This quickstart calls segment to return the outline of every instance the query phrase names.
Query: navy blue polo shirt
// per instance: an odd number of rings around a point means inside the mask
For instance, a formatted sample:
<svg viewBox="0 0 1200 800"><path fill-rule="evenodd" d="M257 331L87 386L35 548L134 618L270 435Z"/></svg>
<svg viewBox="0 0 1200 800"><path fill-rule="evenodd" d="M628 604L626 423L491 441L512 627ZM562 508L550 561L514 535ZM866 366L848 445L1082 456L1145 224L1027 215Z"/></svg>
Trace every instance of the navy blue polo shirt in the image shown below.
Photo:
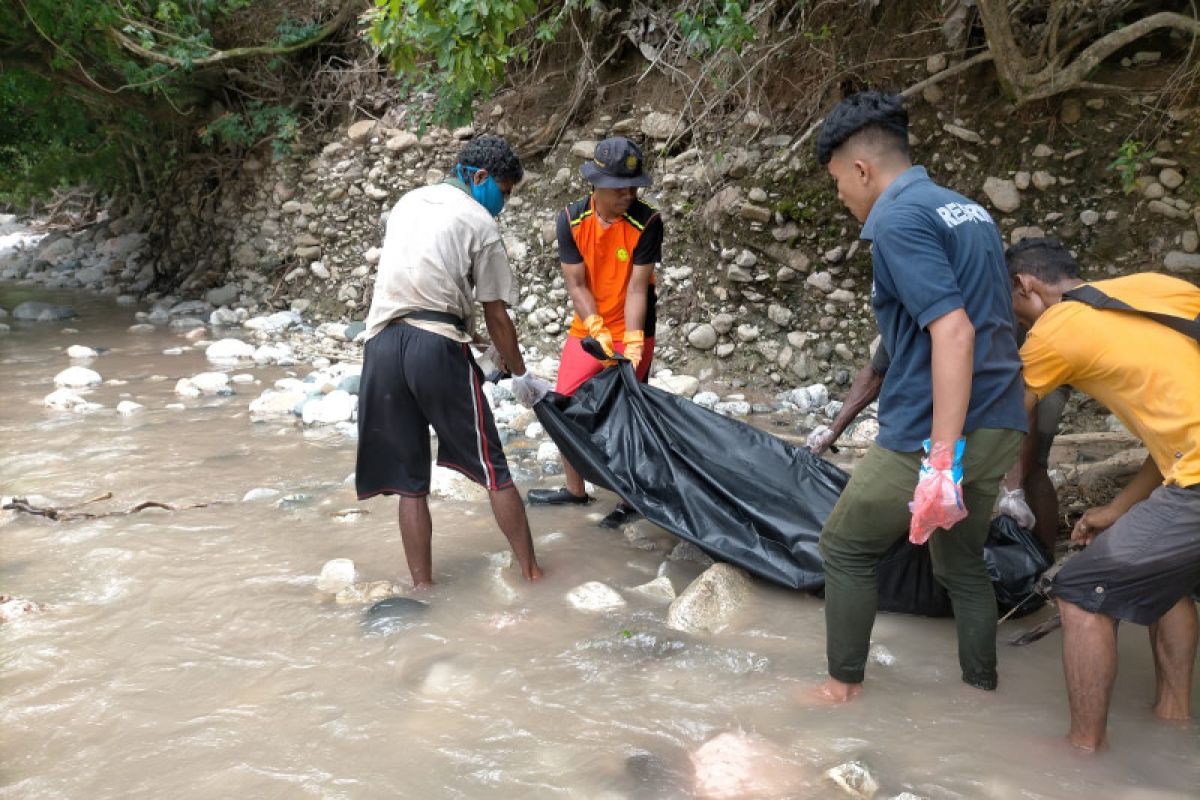
<svg viewBox="0 0 1200 800"><path fill-rule="evenodd" d="M970 400L963 434L984 428L1028 430L1023 404L1024 393L1009 280L1001 237L992 218L980 205L931 181L923 167L913 166L896 178L876 201L864 225L861 238L872 242L873 279L872 302L883 345L892 359L879 395L879 445L895 451L918 451L932 429L932 348L928 325L948 313L963 307L975 329L974 368Z"/></svg>

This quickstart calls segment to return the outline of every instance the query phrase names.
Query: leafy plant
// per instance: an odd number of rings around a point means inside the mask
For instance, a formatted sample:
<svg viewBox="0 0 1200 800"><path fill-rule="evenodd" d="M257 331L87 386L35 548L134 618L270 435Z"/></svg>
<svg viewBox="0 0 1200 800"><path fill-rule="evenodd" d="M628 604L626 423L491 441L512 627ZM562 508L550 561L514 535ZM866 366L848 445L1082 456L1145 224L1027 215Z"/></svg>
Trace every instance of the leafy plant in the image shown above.
<svg viewBox="0 0 1200 800"><path fill-rule="evenodd" d="M1128 139L1119 147L1117 157L1107 166L1108 170L1117 172L1121 180L1124 193L1129 195L1136 187L1137 174L1143 165L1156 155L1156 151L1148 149L1145 142L1133 139Z"/></svg>
<svg viewBox="0 0 1200 800"><path fill-rule="evenodd" d="M737 54L744 45L756 40L756 31L747 21L741 2L737 0L701 0L692 7L677 11L674 16L690 52L697 57L727 49Z"/></svg>
<svg viewBox="0 0 1200 800"><path fill-rule="evenodd" d="M529 53L526 45L513 35L528 23L538 9L538 0L377 0L367 36L388 59L394 71L407 81L411 89L419 91L437 90L436 115L458 123L468 118L472 102L477 94L489 92L502 77L505 65L511 60L524 58Z"/></svg>

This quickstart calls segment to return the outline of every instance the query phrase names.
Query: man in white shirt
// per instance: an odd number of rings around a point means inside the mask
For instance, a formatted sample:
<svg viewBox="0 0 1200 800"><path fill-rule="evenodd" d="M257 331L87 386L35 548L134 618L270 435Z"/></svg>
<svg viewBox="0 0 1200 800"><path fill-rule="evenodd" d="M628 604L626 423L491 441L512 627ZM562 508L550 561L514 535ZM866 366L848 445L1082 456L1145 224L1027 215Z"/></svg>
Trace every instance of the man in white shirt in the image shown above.
<svg viewBox="0 0 1200 800"><path fill-rule="evenodd" d="M485 135L471 140L461 150L451 178L442 183L409 191L396 203L389 216L366 329L367 337L360 394L356 487L359 500L381 494L400 496L399 525L407 561L416 589L433 583L431 553L432 523L427 501L431 469L430 426L438 436L438 464L458 471L488 489L493 513L528 581L540 578L524 507L510 475L490 408L481 390L482 374L469 348L479 301L488 333L514 379L514 394L534 400L538 380L527 374L507 307L517 302L517 287L495 218L524 172L519 160L503 138Z"/></svg>

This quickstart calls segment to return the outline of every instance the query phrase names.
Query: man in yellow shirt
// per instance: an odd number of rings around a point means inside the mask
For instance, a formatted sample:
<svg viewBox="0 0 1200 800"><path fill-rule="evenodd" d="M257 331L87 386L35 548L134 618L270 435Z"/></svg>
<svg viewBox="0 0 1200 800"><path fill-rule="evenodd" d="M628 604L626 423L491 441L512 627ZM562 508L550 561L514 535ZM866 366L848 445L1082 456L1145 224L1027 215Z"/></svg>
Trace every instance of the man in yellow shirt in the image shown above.
<svg viewBox="0 0 1200 800"><path fill-rule="evenodd" d="M1157 675L1154 714L1169 721L1190 718L1191 683L1197 647L1197 608L1189 594L1200 586L1200 344L1190 335L1137 312L1150 312L1193 321L1200 317L1200 288L1185 281L1158 273L1143 273L1085 284L1069 252L1055 239L1026 239L1007 253L1016 316L1030 331L1021 350L1028 408L1059 386L1069 384L1106 405L1150 452L1141 470L1110 504L1089 509L1074 527L1072 538L1088 547L1060 570L1051 587L1063 621L1063 660L1071 713L1070 743L1084 750L1098 750L1107 747L1107 716L1117 668L1117 622L1123 620L1148 626ZM1088 285L1136 310L1095 308L1071 294Z"/></svg>

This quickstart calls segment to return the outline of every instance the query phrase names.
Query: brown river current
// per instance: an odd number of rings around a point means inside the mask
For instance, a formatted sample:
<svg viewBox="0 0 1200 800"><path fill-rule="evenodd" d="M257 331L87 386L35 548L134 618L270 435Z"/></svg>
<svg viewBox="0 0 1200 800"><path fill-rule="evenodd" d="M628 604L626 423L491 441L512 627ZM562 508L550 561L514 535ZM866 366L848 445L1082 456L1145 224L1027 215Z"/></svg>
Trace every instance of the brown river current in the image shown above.
<svg viewBox="0 0 1200 800"><path fill-rule="evenodd" d="M546 580L531 587L508 575L501 586L489 557L506 549L484 503L433 502L435 578L429 612L385 635L363 629L363 606L338 606L315 589L322 563L338 556L355 560L363 579L408 582L392 498L356 503L353 493L354 441L332 430L250 421L247 404L273 381L308 368L238 368L258 379L231 397L179 400L175 380L211 369L199 349L168 357L162 350L187 343L172 331L132 335L133 311L102 298L0 287L0 307L32 298L71 304L81 316L67 323L16 323L0 340L0 494L25 496L35 505L67 506L108 491L115 497L85 510L124 509L146 500L208 507L62 522L24 515L0 517L0 593L44 603L46 609L0 625L0 798L604 798L688 798L695 795L691 752L722 732L747 732L776 752L764 765L789 788L752 797L845 797L822 773L852 759L866 763L887 799L906 791L923 798L1122 798L1141 800L1200 797L1200 728L1160 725L1150 714L1154 673L1144 630L1123 626L1120 670L1110 723L1111 753L1081 758L1059 743L1068 721L1057 633L1024 648L1002 643L1049 612L1001 626L1001 688L986 694L959 682L952 622L881 614L873 636L895 662L871 664L862 700L844 708L812 708L797 699L825 669L822 601L756 582L748 610L723 634L698 638L666 629L664 604L624 590L653 578L665 552L636 549L592 522L611 506L611 494L586 510L534 510L529 514ZM105 409L81 415L42 407L72 343L110 349L89 365L109 381L87 394ZM563 598L572 587L600 580L623 593L629 605L601 615L575 611ZM289 501L241 502L256 486L278 489ZM112 411L123 398L146 406L130 418ZM521 490L555 480L517 476ZM355 507L367 514L334 516Z"/></svg>

